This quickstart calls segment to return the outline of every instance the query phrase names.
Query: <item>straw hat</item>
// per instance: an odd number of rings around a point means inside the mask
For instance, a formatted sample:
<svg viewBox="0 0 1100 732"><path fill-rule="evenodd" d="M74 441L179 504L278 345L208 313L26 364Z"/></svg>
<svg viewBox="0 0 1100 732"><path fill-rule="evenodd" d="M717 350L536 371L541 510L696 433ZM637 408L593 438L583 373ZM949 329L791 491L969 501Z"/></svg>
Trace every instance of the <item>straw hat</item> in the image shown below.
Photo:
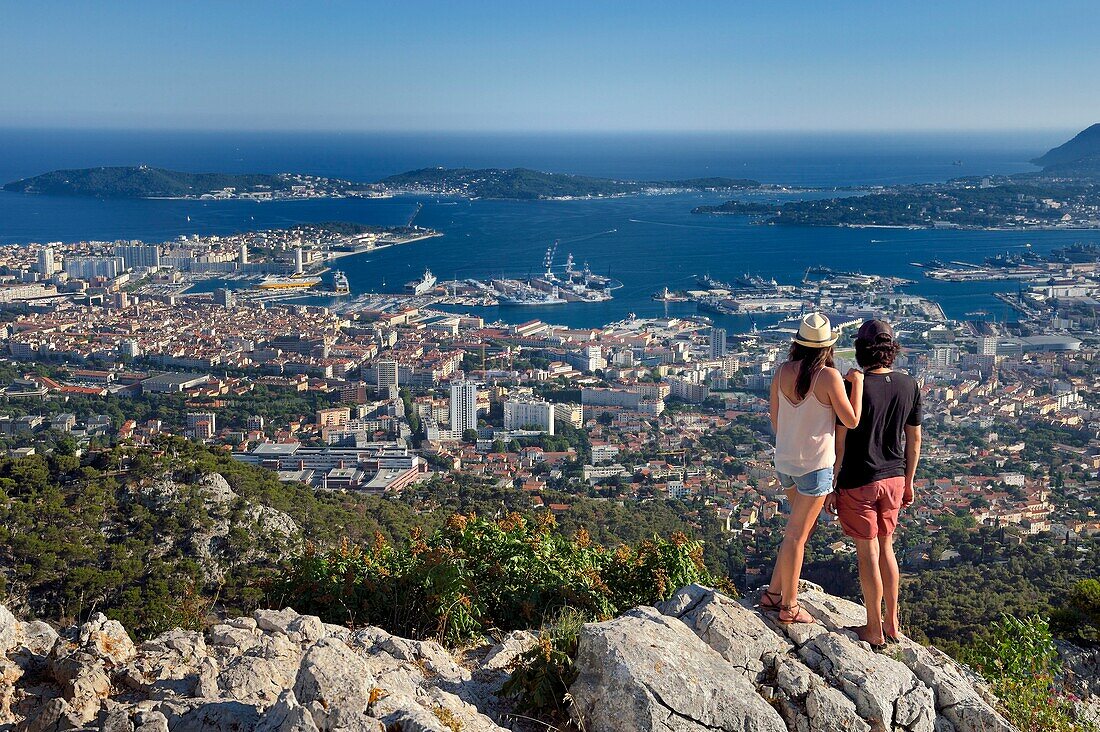
<svg viewBox="0 0 1100 732"><path fill-rule="evenodd" d="M795 343L812 348L824 348L834 345L839 337L839 331L835 332L831 329L831 324L827 317L819 313L810 313L802 318L797 335L793 339Z"/></svg>

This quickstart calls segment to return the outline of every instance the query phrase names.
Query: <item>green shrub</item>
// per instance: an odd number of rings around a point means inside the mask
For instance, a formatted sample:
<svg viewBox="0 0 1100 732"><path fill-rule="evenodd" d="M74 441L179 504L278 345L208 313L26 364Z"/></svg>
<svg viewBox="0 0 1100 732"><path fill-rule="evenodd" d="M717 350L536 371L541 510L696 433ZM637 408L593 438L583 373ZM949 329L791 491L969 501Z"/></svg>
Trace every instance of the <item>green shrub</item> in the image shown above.
<svg viewBox="0 0 1100 732"><path fill-rule="evenodd" d="M1022 619L1005 615L990 627L988 632L963 652L962 659L984 676L1001 703L1004 715L1023 732L1080 732L1089 728L1074 720L1073 704L1056 684L1056 673L1059 667L1059 656L1047 621L1037 615Z"/></svg>
<svg viewBox="0 0 1100 732"><path fill-rule="evenodd" d="M1100 581L1093 579L1078 581L1071 590L1064 606L1053 613L1051 620L1052 631L1059 637L1085 647L1093 647L1100 646Z"/></svg>
<svg viewBox="0 0 1100 732"><path fill-rule="evenodd" d="M517 697L521 710L544 717L559 718L564 717L564 699L568 689L577 676L575 661L581 628L586 620L584 614L572 608L562 608L555 617L542 627L539 633L537 643L529 650L517 657L512 667L512 674L500 691L503 696Z"/></svg>
<svg viewBox="0 0 1100 732"><path fill-rule="evenodd" d="M572 607L589 619L606 619L634 606L664 599L681 586L695 582L713 583L702 562L702 544L675 533L668 539L657 537L613 550L594 544L583 528L572 538L555 531L551 514L541 514L532 522L514 513L495 521L464 515L453 515L441 529L428 538L415 531L407 541L394 544L379 535L369 547L344 543L336 549L321 552L311 549L290 561L268 590L269 602L318 615L328 622L377 625L405 637L433 637L452 644L483 635L491 629L509 630L538 627L564 607Z"/></svg>

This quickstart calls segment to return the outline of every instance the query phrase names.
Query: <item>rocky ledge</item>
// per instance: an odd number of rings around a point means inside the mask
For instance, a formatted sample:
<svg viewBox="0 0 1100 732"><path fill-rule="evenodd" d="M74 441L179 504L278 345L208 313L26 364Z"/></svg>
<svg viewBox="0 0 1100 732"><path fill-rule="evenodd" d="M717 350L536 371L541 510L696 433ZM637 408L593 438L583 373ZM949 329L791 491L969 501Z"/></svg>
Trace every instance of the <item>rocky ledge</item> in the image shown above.
<svg viewBox="0 0 1100 732"><path fill-rule="evenodd" d="M0 605L0 730L39 732L74 729L119 732L206 731L309 732L315 730L410 732L477 732L517 728L508 703L496 697L511 661L534 642L533 634L519 632L458 659L436 642L401 639L372 626L351 631L290 610L264 610L198 631L172 630L136 646L120 624L98 614L82 625L58 630L40 621L20 622ZM781 626L742 602L693 584L657 607L640 607L615 620L583 626L576 665L580 674L570 690L571 712L579 728L592 732L627 732L897 730L913 732L1007 732L1013 729L996 711L979 681L939 651L904 641L887 653L876 653L843 628L863 621L861 607L808 586L802 601L821 622L811 626Z"/></svg>

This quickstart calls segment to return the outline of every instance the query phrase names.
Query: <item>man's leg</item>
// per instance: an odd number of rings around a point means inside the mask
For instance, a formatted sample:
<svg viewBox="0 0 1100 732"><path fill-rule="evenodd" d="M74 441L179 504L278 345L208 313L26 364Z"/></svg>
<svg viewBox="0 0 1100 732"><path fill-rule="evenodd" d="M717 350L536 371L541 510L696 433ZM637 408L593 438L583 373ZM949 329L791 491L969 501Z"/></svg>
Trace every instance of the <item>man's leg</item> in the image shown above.
<svg viewBox="0 0 1100 732"><path fill-rule="evenodd" d="M871 539L856 539L857 559L867 615L867 624L858 633L861 639L876 645L884 642L882 619L883 581L880 571L880 546L877 538Z"/></svg>
<svg viewBox="0 0 1100 732"><path fill-rule="evenodd" d="M898 610L899 598L900 574L893 546L893 533L878 537L879 559L878 563L886 609L885 619L883 629L886 636L896 638L900 631L900 626Z"/></svg>

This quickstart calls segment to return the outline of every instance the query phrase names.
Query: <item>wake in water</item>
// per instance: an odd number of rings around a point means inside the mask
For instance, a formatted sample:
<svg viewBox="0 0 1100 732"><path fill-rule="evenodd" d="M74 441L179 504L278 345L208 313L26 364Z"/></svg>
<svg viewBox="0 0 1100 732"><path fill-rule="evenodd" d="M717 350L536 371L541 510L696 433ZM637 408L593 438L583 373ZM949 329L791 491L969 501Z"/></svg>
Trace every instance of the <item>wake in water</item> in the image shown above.
<svg viewBox="0 0 1100 732"><path fill-rule="evenodd" d="M629 222L636 223L670 227L681 228L700 229L718 231L729 231L729 229L724 227L719 227L666 222L632 219L628 219Z"/></svg>
<svg viewBox="0 0 1100 732"><path fill-rule="evenodd" d="M567 244L585 241L609 234L616 233L617 229L608 230L559 240L558 244Z"/></svg>

